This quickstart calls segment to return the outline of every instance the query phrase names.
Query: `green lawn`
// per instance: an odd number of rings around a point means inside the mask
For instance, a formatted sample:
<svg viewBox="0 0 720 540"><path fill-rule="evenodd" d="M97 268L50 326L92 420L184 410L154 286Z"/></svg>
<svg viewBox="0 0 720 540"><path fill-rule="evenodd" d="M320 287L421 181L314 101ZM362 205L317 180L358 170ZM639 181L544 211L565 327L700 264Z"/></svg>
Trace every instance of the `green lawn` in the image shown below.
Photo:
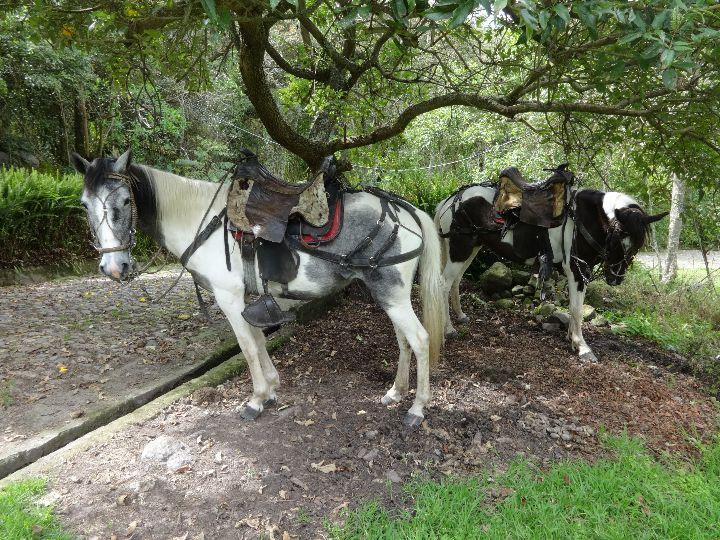
<svg viewBox="0 0 720 540"><path fill-rule="evenodd" d="M46 481L42 479L33 479L14 483L0 491L0 539L5 540L41 539L48 540L70 540L72 536L64 532L57 519L50 508L39 506L34 501L45 492Z"/></svg>
<svg viewBox="0 0 720 540"><path fill-rule="evenodd" d="M640 442L623 437L606 441L615 456L592 464L581 461L571 461L557 464L547 471L540 471L528 462L518 461L505 473L476 480L457 479L444 482L416 481L406 487L415 503L409 511L391 513L373 502L349 513L343 526L328 525L331 535L338 539L362 538L366 539L499 538L601 538L605 539L676 538L720 538L720 441L703 449L701 459L691 465L674 462L661 463L650 457Z"/></svg>

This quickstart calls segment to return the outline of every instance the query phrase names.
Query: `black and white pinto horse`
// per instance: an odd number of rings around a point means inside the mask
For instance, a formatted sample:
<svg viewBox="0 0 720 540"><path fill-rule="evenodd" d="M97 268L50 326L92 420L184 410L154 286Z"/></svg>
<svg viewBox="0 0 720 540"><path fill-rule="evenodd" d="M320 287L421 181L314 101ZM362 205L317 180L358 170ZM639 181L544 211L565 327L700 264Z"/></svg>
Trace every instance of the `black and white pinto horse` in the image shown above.
<svg viewBox="0 0 720 540"><path fill-rule="evenodd" d="M420 226L405 207L397 210L400 225L396 240L386 252L388 256L410 252L423 244L422 252L414 258L398 264L371 269L352 269L299 252L298 276L288 284L288 290L296 298L317 298L343 288L355 279L363 280L378 305L387 313L394 327L400 351L398 367L394 383L381 400L385 406L399 402L408 391L410 354L415 353L417 364L417 388L414 401L403 421L406 426L417 427L424 417L424 408L431 396L429 381L429 364L436 361L443 343L446 312L442 276L440 240L431 217L417 209ZM192 243L219 184L189 179L141 165L131 164L129 151L117 158L97 158L90 162L76 154L72 156L74 167L85 176L82 198L101 256L100 267L102 273L117 281L132 279L136 265L131 253L134 242L134 224L177 257ZM248 324L241 314L246 304L242 260L239 248L231 247L231 272L226 267L223 232L221 226L200 246L187 263L187 268L200 284L213 292L217 303L229 320L247 362L252 377L253 391L241 415L248 420L256 418L268 404L274 402L279 382L278 373L266 349L266 338L261 330ZM343 254L356 247L376 225L381 214L381 202L377 196L366 192L352 192L345 195L344 224L339 236L326 246L328 251ZM419 269L423 323L418 319L411 304L411 290L415 274ZM201 227L224 208L228 186L222 188ZM387 220L372 244L383 245L393 232L393 224ZM281 288L270 283L270 292L280 296Z"/></svg>
<svg viewBox="0 0 720 540"><path fill-rule="evenodd" d="M650 224L668 214L648 215L632 197L622 193L580 189L574 195L574 208L563 225L548 231L554 257L553 264L563 269L568 281L570 319L567 336L581 360L595 362L597 358L583 338L582 329L582 310L587 283L591 280L594 267L602 264L605 280L611 285L618 285L623 281L627 269L637 252L645 243ZM461 307L459 293L460 280L481 248L485 248L508 260L528 265L534 265L539 247L536 241L527 239L533 233L524 229L524 224L520 223L502 237L500 231L490 231L478 226L493 214L493 204L497 190L493 185L473 185L453 194L439 204L436 209L435 222L441 235L451 234L443 239L444 276L447 296L446 309L452 306L459 322L464 323L468 320ZM446 334L455 333L448 313ZM452 235L452 229L466 232Z"/></svg>

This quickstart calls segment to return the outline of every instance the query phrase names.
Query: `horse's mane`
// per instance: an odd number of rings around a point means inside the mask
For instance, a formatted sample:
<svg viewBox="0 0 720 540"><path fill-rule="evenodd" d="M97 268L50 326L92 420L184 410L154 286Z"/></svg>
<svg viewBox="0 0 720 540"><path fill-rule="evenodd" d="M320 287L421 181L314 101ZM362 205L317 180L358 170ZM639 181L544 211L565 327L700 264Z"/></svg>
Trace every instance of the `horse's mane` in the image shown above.
<svg viewBox="0 0 720 540"><path fill-rule="evenodd" d="M216 183L192 179L181 176L144 165L131 165L130 170L136 176L147 178L152 187L156 202L157 216L159 220L192 218L188 214L193 211L204 212L218 187ZM225 203L225 197L221 192L216 201L216 205L221 205ZM228 190L225 186L222 190Z"/></svg>

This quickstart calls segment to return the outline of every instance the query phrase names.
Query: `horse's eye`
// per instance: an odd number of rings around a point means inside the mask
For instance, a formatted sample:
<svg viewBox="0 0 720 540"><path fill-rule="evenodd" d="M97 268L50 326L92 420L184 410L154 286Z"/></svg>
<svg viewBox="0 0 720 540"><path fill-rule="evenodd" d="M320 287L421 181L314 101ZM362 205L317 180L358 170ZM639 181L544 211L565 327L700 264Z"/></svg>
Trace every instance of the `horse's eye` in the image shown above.
<svg viewBox="0 0 720 540"><path fill-rule="evenodd" d="M88 206L86 202L85 201L81 201L81 204L87 211L88 207Z"/></svg>
<svg viewBox="0 0 720 540"><path fill-rule="evenodd" d="M123 204L123 206L126 206L130 204L130 198L126 198Z"/></svg>

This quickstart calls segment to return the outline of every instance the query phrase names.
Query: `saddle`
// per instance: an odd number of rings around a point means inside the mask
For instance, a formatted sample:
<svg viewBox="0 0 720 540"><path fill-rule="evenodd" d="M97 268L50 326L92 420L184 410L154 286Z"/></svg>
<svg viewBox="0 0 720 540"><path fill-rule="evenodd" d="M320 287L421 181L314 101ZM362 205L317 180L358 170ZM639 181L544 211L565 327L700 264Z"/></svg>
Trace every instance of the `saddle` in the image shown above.
<svg viewBox="0 0 720 540"><path fill-rule="evenodd" d="M528 183L516 167L509 167L501 172L498 193L494 205L496 213L502 217L511 213L516 215L518 221L542 228L553 228L561 225L564 219L569 195L569 188L575 179L573 173L567 169L567 164L563 164L550 170L553 174L545 181L534 183Z"/></svg>
<svg viewBox="0 0 720 540"><path fill-rule="evenodd" d="M311 227L323 227L329 222L329 209L324 179L327 171L324 166L312 181L301 184L287 182L275 176L257 160L257 156L248 150L242 150L244 158L236 167L232 178L233 182L228 192L227 203L227 212L229 220L237 230L253 233L255 237L274 242L282 242L291 216L299 217Z"/></svg>
<svg viewBox="0 0 720 540"><path fill-rule="evenodd" d="M336 175L334 158L326 158L320 170L313 180L303 184L290 183L276 177L258 161L257 156L248 150L243 150L243 159L235 169L227 202L228 228L240 246L245 286L247 293L260 296L244 309L242 315L253 326L264 328L272 327L295 320L294 314L282 310L268 290L268 281L281 284L284 298L292 298L286 285L297 277L299 257L289 242L298 243L304 248L310 250L335 239L341 230L343 211L342 185ZM262 288L259 289L256 274L256 261Z"/></svg>

